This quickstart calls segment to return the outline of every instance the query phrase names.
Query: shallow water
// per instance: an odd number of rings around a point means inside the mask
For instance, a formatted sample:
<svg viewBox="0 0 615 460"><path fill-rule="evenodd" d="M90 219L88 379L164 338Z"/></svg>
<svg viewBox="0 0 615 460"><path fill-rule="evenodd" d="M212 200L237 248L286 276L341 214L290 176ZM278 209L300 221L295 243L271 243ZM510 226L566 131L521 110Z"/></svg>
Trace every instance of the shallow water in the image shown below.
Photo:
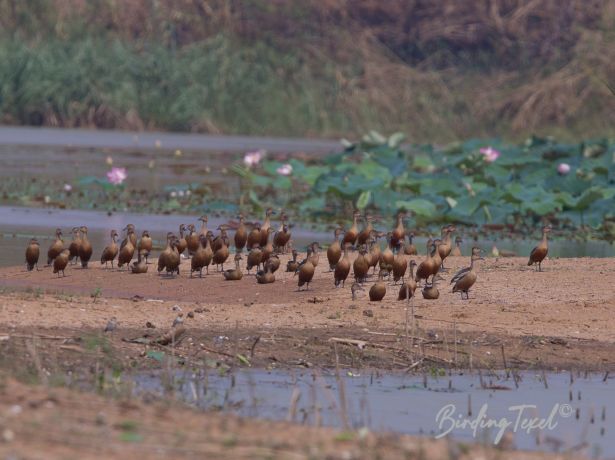
<svg viewBox="0 0 615 460"><path fill-rule="evenodd" d="M89 236L94 248L94 257L97 258L107 244L110 230L115 229L119 231L129 223L135 223L139 234L144 229L148 229L157 244L162 245L168 231L177 232L180 224L194 223L198 227L197 216L177 215L152 215L129 213L114 213L110 215L104 212L76 210L65 210L0 206L0 267L23 264L25 249L31 237L38 237L43 255L54 238L55 229L59 227L63 229L65 242L71 241L70 229L74 226L87 225L89 229ZM550 242L549 257L615 257L615 248L607 242L600 241L572 242L556 240ZM298 223L291 228L294 246L303 251L308 243L316 240L328 245L332 238L330 232L308 230ZM496 242L498 249L512 251L521 256L529 254L536 241L524 240L500 240ZM468 239L462 246L463 255L469 254L471 245L479 245L489 256L494 242L489 240L472 241ZM208 228L214 229L219 225L228 221L226 218L210 216ZM416 238L415 243L419 249L419 253L424 253L425 238Z"/></svg>
<svg viewBox="0 0 615 460"><path fill-rule="evenodd" d="M492 443L500 430L502 419L512 424L501 432L512 433L515 447L527 450L564 451L569 449L600 458L615 457L615 426L613 394L613 379L594 374L584 375L571 373L546 373L547 386L541 373L524 372L519 375L516 388L515 379L504 372L490 375L484 370L482 378L476 373L431 376L345 371L341 379L345 391L346 411L342 410L338 381L333 373L308 370L275 370L244 369L224 374L212 369L207 373L176 373L173 385L177 396L188 403L204 409L218 409L246 416L280 420L292 419L301 423L343 427L345 417L350 428L366 427L374 431L388 431L433 437L447 430L451 425L450 419L470 422L476 420L485 404L485 421L493 419L499 423L498 427L478 428L475 436L470 426L455 429L450 433L455 440ZM168 374L149 373L133 376L136 394L148 393L163 394L163 381L169 384ZM524 430L520 424L527 419L548 419L553 411L549 428ZM442 424L436 421L437 413L449 404L449 417L441 416ZM290 410L293 395L297 402L294 410ZM510 409L523 404L529 407ZM467 416L469 405L473 415Z"/></svg>

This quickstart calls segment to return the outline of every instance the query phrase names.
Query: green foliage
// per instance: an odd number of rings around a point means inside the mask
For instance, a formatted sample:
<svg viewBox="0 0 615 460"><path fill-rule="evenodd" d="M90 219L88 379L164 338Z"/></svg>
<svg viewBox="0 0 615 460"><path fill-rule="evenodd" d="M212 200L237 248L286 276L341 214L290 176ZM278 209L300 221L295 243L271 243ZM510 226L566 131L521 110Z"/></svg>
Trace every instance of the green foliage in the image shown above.
<svg viewBox="0 0 615 460"><path fill-rule="evenodd" d="M613 198L615 194L615 144L605 139L590 141L575 145L561 144L550 138L532 138L521 145L504 144L499 139L481 140L475 139L442 147L430 145L401 146L402 135L396 134L388 138L372 130L359 144L344 141L342 151L322 159L307 162L293 160L293 174L281 184L276 172L279 163L265 162L253 170L242 169L243 178L247 181L247 187L258 200L290 208L295 207L305 216L338 218L340 211L347 211L349 203L359 209L390 216L399 210L407 210L419 225L437 225L447 222L470 224L498 223L520 226L534 223L546 218L572 228L587 224L596 228L615 217ZM488 146L501 153L494 162L488 162L480 149ZM572 168L568 174L559 174L557 168L560 163L567 163ZM287 193L288 189L294 190L292 196Z"/></svg>

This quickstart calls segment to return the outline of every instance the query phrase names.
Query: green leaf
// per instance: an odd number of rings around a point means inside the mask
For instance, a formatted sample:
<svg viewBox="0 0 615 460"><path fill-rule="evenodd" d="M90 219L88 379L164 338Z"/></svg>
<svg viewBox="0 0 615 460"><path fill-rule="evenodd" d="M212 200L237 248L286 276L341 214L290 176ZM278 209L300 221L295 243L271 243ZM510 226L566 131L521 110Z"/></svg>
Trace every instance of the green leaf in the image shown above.
<svg viewBox="0 0 615 460"><path fill-rule="evenodd" d="M247 366L251 366L251 364L247 357L241 354L237 354L236 357L241 363Z"/></svg>
<svg viewBox="0 0 615 460"><path fill-rule="evenodd" d="M401 200L396 201L396 207L399 209L403 209L407 211L411 211L418 216L427 217L433 216L435 214L436 208L434 204L430 201L420 198L407 201Z"/></svg>
<svg viewBox="0 0 615 460"><path fill-rule="evenodd" d="M363 210L368 204L370 200L371 196L371 190L366 190L368 191L364 191L360 194L358 200L357 198L356 206L359 210Z"/></svg>
<svg viewBox="0 0 615 460"><path fill-rule="evenodd" d="M162 363L165 357L165 353L161 351L152 350L148 350L146 354L147 357L155 360Z"/></svg>

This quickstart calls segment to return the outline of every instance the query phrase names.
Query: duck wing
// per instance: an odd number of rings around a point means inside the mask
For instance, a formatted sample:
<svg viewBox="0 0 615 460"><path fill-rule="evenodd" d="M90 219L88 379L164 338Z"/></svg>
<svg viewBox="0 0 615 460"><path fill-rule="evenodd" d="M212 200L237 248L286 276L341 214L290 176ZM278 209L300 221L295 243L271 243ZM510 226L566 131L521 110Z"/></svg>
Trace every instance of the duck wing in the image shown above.
<svg viewBox="0 0 615 460"><path fill-rule="evenodd" d="M450 284L451 284L455 283L461 279L470 271L470 267L465 267L457 272L452 278L450 282Z"/></svg>

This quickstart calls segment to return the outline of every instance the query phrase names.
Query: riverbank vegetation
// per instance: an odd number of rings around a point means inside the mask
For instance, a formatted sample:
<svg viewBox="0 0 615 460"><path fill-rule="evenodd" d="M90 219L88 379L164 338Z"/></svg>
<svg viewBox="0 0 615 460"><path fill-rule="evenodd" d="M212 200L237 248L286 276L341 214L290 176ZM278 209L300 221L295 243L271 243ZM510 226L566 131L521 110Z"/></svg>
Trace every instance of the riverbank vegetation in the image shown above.
<svg viewBox="0 0 615 460"><path fill-rule="evenodd" d="M297 2L215 0L184 2L138 0L127 4L70 0L1 0L0 5L0 122L11 124L302 136L353 136L373 128L385 132L403 131L415 142L445 142L472 137L499 136L518 141L534 133L571 140L613 134L615 55L615 7L608 0L560 2L556 0L475 2L470 4L446 0L435 2L346 2L339 0Z"/></svg>

